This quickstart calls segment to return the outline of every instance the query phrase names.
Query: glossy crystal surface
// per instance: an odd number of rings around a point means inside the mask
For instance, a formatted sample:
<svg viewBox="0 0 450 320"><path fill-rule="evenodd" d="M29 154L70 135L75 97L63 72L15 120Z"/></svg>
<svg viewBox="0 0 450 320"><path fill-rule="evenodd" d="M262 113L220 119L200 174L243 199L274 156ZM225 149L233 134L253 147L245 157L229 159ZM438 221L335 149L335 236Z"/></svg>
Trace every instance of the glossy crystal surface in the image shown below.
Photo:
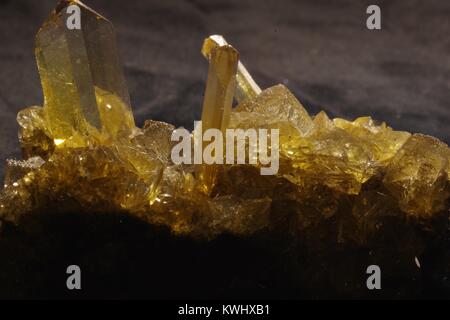
<svg viewBox="0 0 450 320"><path fill-rule="evenodd" d="M280 129L280 169L274 176L261 176L258 164L222 165L211 166L203 164L177 165L171 161L173 125L150 120L141 128L135 127L126 87L119 62L112 25L104 18L77 1L62 1L38 33L36 40L36 52L45 98L44 106L27 108L19 113L20 140L25 160L12 160L7 163L5 187L0 194L0 219L18 223L23 215L43 211L56 206L59 211L81 211L101 213L124 212L152 223L169 227L174 233L209 238L225 232L246 235L284 225L287 231L306 241L330 238L337 243L348 241L363 245L395 232L396 221L409 232L418 225L430 231L435 220L443 217L448 219L450 183L450 151L447 145L432 137L395 130L368 117L360 117L353 121L329 118L325 111L312 116L286 86L277 85L261 91L240 62L238 52L219 36L206 38L202 52L208 60L209 68L203 106L203 129ZM72 3L81 5L83 25L81 30L67 30L64 23L65 8ZM420 251L420 247L408 242L405 248L411 246ZM233 97L240 103L232 109Z"/></svg>
<svg viewBox="0 0 450 320"><path fill-rule="evenodd" d="M37 33L35 44L35 52L45 99L44 104L44 115L51 138L59 145L65 144L70 147L85 146L99 141L103 142L115 137L120 130L131 130L135 126L130 104L128 90L125 82L116 44L115 34L112 24L106 19L77 0L63 0L53 12ZM80 10L81 29L70 29L67 24L69 19L73 14L68 8L75 4Z"/></svg>

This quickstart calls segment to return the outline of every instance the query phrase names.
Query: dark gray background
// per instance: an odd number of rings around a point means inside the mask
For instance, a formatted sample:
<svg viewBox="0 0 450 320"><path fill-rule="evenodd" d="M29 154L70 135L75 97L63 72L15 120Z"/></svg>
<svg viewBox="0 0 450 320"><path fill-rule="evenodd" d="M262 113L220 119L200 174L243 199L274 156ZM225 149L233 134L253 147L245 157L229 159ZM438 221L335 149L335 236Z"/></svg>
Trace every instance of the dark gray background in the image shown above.
<svg viewBox="0 0 450 320"><path fill-rule="evenodd" d="M450 56L450 0L334 1L319 0L307 1L251 1L247 0L219 1L201 0L161 1L85 0L86 3L110 19L115 25L135 116L139 125L146 119L156 119L191 128L194 120L199 119L207 69L207 65L199 51L204 37L216 33L221 34L240 51L242 60L262 88L284 82L313 114L323 109L333 116L353 118L366 115L388 122L394 128L433 135L449 143ZM18 111L24 107L42 104L42 94L33 51L35 33L56 4L56 0L0 0L0 177L6 158L20 156L15 117ZM367 5L373 3L380 5L382 12L382 31L368 31L365 26Z"/></svg>

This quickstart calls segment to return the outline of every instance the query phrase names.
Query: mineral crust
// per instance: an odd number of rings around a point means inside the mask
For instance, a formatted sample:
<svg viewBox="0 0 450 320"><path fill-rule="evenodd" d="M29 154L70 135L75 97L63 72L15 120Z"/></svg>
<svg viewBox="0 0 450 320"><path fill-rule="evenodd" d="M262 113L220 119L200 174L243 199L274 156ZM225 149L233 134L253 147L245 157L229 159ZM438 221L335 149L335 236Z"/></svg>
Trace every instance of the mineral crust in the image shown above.
<svg viewBox="0 0 450 320"><path fill-rule="evenodd" d="M392 231L391 225L418 227L432 233L437 220L448 224L450 181L450 149L446 144L432 137L395 130L368 117L362 117L353 121L329 118L325 112L311 116L285 85L277 85L261 91L240 62L237 51L218 35L208 38L202 51L210 64L202 119L207 126L223 130L227 128L260 128L280 130L280 169L274 176L260 176L260 164L217 165L213 168L204 165L175 165L171 159L173 125L150 120L141 128L135 127L126 86L118 59L113 28L107 20L77 1L62 1L38 33L36 40L36 54L45 97L44 106L27 108L19 113L20 137L24 160L7 161L5 188L0 192L0 216L2 220L20 224L21 217L55 207L60 211L80 211L99 213L124 212L154 224L168 226L174 233L209 239L225 232L247 236L260 230L283 227L288 233L309 242L317 242L322 236L337 243L350 242L359 245L375 243ZM68 30L64 23L65 9L72 4L80 5L83 24L81 30ZM232 109L232 98L237 97L238 106ZM420 242L410 251L420 253Z"/></svg>

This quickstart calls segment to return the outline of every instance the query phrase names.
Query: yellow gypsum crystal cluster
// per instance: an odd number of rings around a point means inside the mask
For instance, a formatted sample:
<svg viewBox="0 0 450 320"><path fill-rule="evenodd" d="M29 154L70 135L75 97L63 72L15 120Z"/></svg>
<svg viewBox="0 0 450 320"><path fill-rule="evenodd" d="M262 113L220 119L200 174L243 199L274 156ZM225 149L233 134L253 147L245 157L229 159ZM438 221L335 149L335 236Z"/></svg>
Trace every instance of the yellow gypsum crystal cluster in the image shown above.
<svg viewBox="0 0 450 320"><path fill-rule="evenodd" d="M210 166L203 164L174 164L171 159L173 125L150 120L141 128L135 127L125 84L118 58L112 26L107 20L77 1L62 1L39 31L36 40L36 52L45 98L44 107L31 107L20 112L18 118L24 161L8 161L5 186L0 195L0 219L17 223L23 215L57 208L61 212L79 210L97 213L122 212L133 215L153 224L166 225L175 233L204 237L211 237L224 232L246 235L284 223L289 231L307 238L326 234L338 241L352 241L359 244L367 243L394 219L403 223L420 223L428 226L437 217L448 217L449 207L450 150L446 144L432 137L393 130L384 123L377 123L367 116L351 121L329 118L324 111L312 117L286 86L277 85L261 91L240 61L238 52L219 35L206 38L202 52L210 63L202 113L203 128L230 129L279 129L279 169L276 175L264 176L260 174L260 164L231 164ZM81 30L68 30L64 22L67 6L80 5L83 23ZM239 105L232 109L233 96Z"/></svg>

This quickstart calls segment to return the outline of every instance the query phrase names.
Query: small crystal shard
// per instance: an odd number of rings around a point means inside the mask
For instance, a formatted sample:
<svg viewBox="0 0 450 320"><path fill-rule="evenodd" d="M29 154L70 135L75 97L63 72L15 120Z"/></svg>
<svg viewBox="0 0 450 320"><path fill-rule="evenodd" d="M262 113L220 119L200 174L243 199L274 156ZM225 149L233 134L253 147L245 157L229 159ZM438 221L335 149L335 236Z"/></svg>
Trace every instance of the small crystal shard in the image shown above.
<svg viewBox="0 0 450 320"><path fill-rule="evenodd" d="M243 103L239 104L231 116L231 125L235 128L277 128L281 130L280 134L287 135L297 133L302 135L307 133L312 127L312 122L311 118L306 110L290 91L284 85L278 85L265 90L254 99L245 100Z"/></svg>
<svg viewBox="0 0 450 320"><path fill-rule="evenodd" d="M50 156L54 149L55 145L47 126L44 116L44 111L42 107L29 107L19 112L17 116L17 121L20 127L19 134L19 140L21 144L22 154L25 159L36 156L46 159Z"/></svg>
<svg viewBox="0 0 450 320"><path fill-rule="evenodd" d="M448 187L449 178L447 172L449 165L449 150L448 146L435 138L423 135L416 134L409 139L396 154L387 168L383 183L390 192L398 197L400 209L409 214L423 217L432 215L445 209L450 193Z"/></svg>
<svg viewBox="0 0 450 320"><path fill-rule="evenodd" d="M7 160L6 170L4 182L4 187L6 188L10 186L14 186L15 183L26 176L29 173L40 168L45 162L42 158L38 157L33 157L26 160L17 160L11 159Z"/></svg>

